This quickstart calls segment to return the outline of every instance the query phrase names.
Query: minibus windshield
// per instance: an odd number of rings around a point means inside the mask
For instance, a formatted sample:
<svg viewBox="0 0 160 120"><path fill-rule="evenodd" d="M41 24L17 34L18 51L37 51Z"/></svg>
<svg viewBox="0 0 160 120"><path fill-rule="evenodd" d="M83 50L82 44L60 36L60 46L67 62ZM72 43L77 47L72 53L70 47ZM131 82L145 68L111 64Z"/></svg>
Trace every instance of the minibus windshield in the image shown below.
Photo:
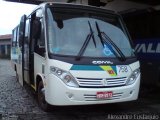
<svg viewBox="0 0 160 120"><path fill-rule="evenodd" d="M74 10L76 8L70 9L65 9L55 8L49 7L51 8L47 8L47 27L48 33L47 31L48 39L49 53L56 55L74 56L76 57L78 56L83 57L97 57L95 58L107 57L116 58L118 53L122 53L117 57L130 57L134 56L134 51L131 46L130 43L129 39L122 25L118 16L117 15L96 13L88 11ZM99 34L97 30L97 24L101 32L106 34L114 44L116 48L111 44L107 44L101 40ZM106 39L104 35L100 35L105 39ZM118 47L118 52L117 50ZM123 56L120 55L122 54Z"/></svg>

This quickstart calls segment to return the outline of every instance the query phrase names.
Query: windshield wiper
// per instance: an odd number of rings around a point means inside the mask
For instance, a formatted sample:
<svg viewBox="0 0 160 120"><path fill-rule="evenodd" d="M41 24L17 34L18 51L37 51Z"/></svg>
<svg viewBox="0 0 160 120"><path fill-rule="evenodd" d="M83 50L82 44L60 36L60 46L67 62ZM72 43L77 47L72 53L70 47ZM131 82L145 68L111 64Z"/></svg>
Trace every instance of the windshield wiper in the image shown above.
<svg viewBox="0 0 160 120"><path fill-rule="evenodd" d="M94 33L90 23L88 20L88 22L90 29L90 33ZM93 42L95 46L96 49L96 43L94 35L92 35Z"/></svg>
<svg viewBox="0 0 160 120"><path fill-rule="evenodd" d="M111 39L105 32L101 32L99 26L97 22L94 23L96 23L96 27L98 32L98 37L99 37L101 42L104 48L104 43L108 45L109 47L109 48L118 59L122 61L125 61L126 59L125 55L123 53L118 47ZM103 34L104 37L102 37ZM119 56L120 54L120 58Z"/></svg>
<svg viewBox="0 0 160 120"><path fill-rule="evenodd" d="M90 32L87 36L78 54L76 57L76 60L80 60L81 57L84 53L88 45L90 40L91 40L92 37L93 41L93 42L96 48L96 43L95 38L93 33L94 33L91 26L90 22L88 20L88 24L90 28Z"/></svg>

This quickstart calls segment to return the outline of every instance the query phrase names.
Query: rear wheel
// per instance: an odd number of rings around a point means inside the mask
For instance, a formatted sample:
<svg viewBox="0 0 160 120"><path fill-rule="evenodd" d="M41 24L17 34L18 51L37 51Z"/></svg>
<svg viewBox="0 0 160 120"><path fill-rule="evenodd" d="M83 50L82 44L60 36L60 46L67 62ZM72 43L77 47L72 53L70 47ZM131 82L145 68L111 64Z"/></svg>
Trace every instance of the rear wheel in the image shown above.
<svg viewBox="0 0 160 120"><path fill-rule="evenodd" d="M49 112L51 106L46 102L45 97L45 90L43 84L43 83L41 80L38 86L38 101L40 108L46 112Z"/></svg>

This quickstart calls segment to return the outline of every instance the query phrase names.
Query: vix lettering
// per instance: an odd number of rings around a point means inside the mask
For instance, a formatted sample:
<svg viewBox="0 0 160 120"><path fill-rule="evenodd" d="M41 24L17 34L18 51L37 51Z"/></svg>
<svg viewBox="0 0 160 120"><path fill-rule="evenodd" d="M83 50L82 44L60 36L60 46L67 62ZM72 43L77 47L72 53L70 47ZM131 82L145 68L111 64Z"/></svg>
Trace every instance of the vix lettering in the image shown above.
<svg viewBox="0 0 160 120"><path fill-rule="evenodd" d="M135 48L135 49L137 52L138 53L142 52L143 53L160 53L160 43L159 43L156 45L155 45L152 43L147 44L143 43L145 44L137 44Z"/></svg>
<svg viewBox="0 0 160 120"><path fill-rule="evenodd" d="M160 58L160 39L149 40L149 39L147 40L138 40L134 43L136 43L135 51L136 50L138 57L141 61L141 59L146 60L159 60Z"/></svg>

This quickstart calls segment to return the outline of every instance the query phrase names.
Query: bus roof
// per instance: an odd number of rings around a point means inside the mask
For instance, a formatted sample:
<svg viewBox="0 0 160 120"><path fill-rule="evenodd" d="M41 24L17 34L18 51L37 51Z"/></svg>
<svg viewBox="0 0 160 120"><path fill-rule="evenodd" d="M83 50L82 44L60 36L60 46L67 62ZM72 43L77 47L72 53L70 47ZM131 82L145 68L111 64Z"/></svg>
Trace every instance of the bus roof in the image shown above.
<svg viewBox="0 0 160 120"><path fill-rule="evenodd" d="M62 8L74 8L72 9L76 8L77 9L78 8L84 10L91 10L96 12L100 12L104 13L104 12L112 14L117 14L118 16L118 13L114 11L110 10L108 10L104 8L97 7L88 5L76 4L70 3L66 3L52 2L46 2L44 3L43 3L38 6L37 7L36 9L40 8L38 7L43 7L43 8L48 5L50 6Z"/></svg>

